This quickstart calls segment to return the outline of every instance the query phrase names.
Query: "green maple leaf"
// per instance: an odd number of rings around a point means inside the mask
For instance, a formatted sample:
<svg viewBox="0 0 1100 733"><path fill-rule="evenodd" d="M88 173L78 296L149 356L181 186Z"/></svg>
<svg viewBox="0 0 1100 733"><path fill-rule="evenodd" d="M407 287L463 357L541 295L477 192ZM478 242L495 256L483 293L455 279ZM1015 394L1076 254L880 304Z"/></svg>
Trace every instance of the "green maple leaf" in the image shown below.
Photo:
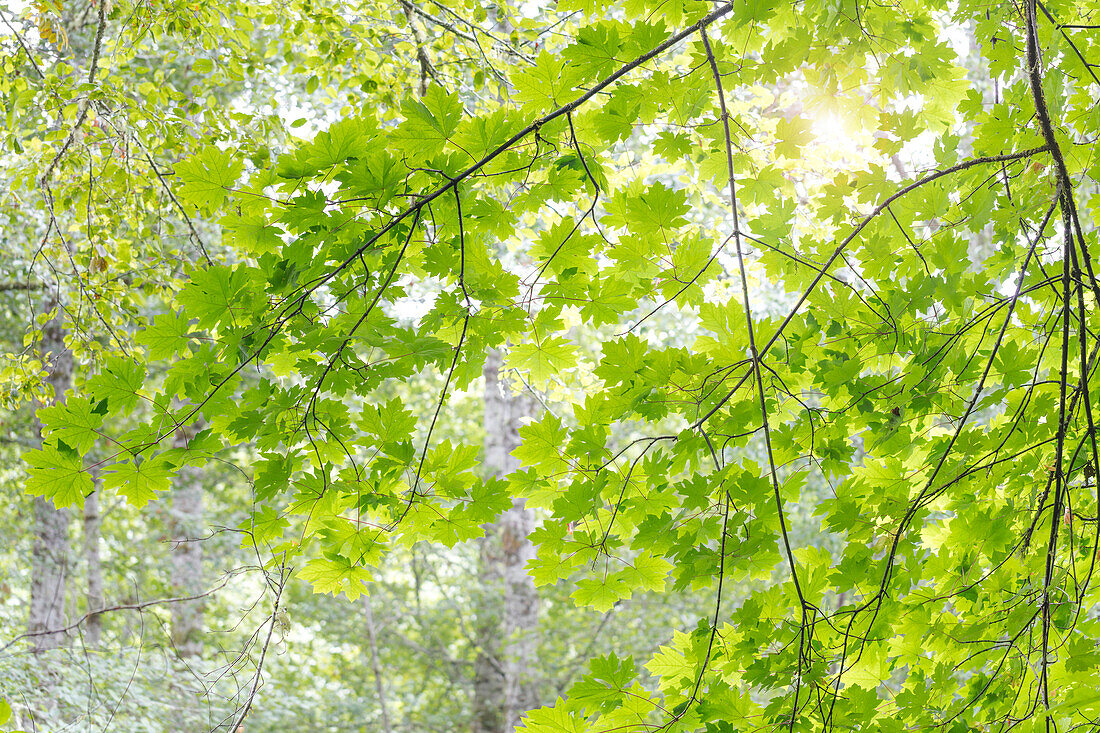
<svg viewBox="0 0 1100 733"><path fill-rule="evenodd" d="M508 366L528 373L531 382L537 386L546 385L552 377L576 365L576 348L572 342L562 336L552 336L535 343L518 344L510 349L507 358Z"/></svg>
<svg viewBox="0 0 1100 733"><path fill-rule="evenodd" d="M468 522L475 526L479 526L485 522L492 521L513 505L513 499L508 490L508 482L499 478L492 478L482 481L475 481L469 491L469 499L464 506L452 512L451 517L456 521L463 521Z"/></svg>
<svg viewBox="0 0 1100 733"><path fill-rule="evenodd" d="M457 94L447 94L441 87L433 85L422 99L407 96L401 108L405 118L397 128L386 136L390 144L395 144L409 155L419 159L429 158L442 151L449 138L456 133L460 121L463 117L462 103Z"/></svg>
<svg viewBox="0 0 1100 733"><path fill-rule="evenodd" d="M574 87L581 80L581 73L564 58L554 55L544 50L536 59L534 66L517 66L510 79L514 89L513 95L516 101L527 106L531 110L548 109L568 101L573 94Z"/></svg>
<svg viewBox="0 0 1100 733"><path fill-rule="evenodd" d="M639 300L635 295L635 287L627 277L608 274L592 281L588 288L588 302L584 302L581 307L581 314L594 326L618 322L624 313L637 306Z"/></svg>
<svg viewBox="0 0 1100 733"><path fill-rule="evenodd" d="M800 158L802 150L814 137L808 121L800 118L781 118L777 124L776 135L777 141L776 154L793 159Z"/></svg>
<svg viewBox="0 0 1100 733"><path fill-rule="evenodd" d="M616 602L630 597L631 590L619 575L613 575L607 578L582 578L577 583L577 588L571 595L577 606L585 606L590 607L601 613L608 612Z"/></svg>
<svg viewBox="0 0 1100 733"><path fill-rule="evenodd" d="M179 190L179 197L203 211L214 211L224 204L228 193L236 184L243 170L243 164L231 154L214 146L208 146L199 153L175 165L175 174L180 178L182 185Z"/></svg>
<svg viewBox="0 0 1100 733"><path fill-rule="evenodd" d="M568 700L591 709L595 708L606 712L622 699L623 693L631 686L636 674L636 670L633 658L620 659L612 653L602 657L595 657L589 661L589 673L585 675L570 688L568 694Z"/></svg>
<svg viewBox="0 0 1100 733"><path fill-rule="evenodd" d="M56 507L63 508L81 503L94 489L93 479L84 468L81 456L75 449L61 441L45 445L39 450L34 450L24 453L24 459L28 466L28 476L24 489L29 494L43 497L52 501Z"/></svg>
<svg viewBox="0 0 1100 733"><path fill-rule="evenodd" d="M567 703L559 698L553 706L537 708L530 711L526 714L518 731L527 731L527 733L586 733L589 729L588 723L584 716L575 715L570 711Z"/></svg>
<svg viewBox="0 0 1100 733"><path fill-rule="evenodd" d="M622 571L625 582L632 588L650 591L663 591L668 573L674 566L665 558L646 552L639 555L632 561L631 566Z"/></svg>
<svg viewBox="0 0 1100 733"><path fill-rule="evenodd" d="M366 584L372 580L373 574L370 568L354 564L349 560L340 556L334 556L330 558L316 558L309 561L299 572L299 577L311 584L315 593L326 593L335 595L342 592L351 601L356 600L366 592Z"/></svg>
<svg viewBox="0 0 1100 733"><path fill-rule="evenodd" d="M590 117L589 121L601 139L606 143L610 144L629 138L641 117L641 111L644 100L639 96L636 90L627 87L617 89L609 101Z"/></svg>
<svg viewBox="0 0 1100 733"><path fill-rule="evenodd" d="M683 652L689 638L684 632L676 631L673 635L672 644L661 646L658 651L644 666L650 673L660 678L660 685L662 689L666 689L670 686L675 685L682 680L690 681L695 670L694 665Z"/></svg>
<svg viewBox="0 0 1100 733"><path fill-rule="evenodd" d="M383 405L377 406L365 406L360 416L360 427L374 436L382 443L389 443L407 439L415 427L417 420L416 416L408 409L400 398L394 397Z"/></svg>
<svg viewBox="0 0 1100 733"><path fill-rule="evenodd" d="M563 555L549 552L544 545L540 552L538 557L529 561L527 571L536 588L555 583L567 577L577 568L581 561L576 555Z"/></svg>
<svg viewBox="0 0 1100 733"><path fill-rule="evenodd" d="M678 229L686 223L684 216L690 209L685 191L669 189L665 184L657 182L638 195L629 199L627 205L629 224L632 231L640 234L655 233L667 236L674 230Z"/></svg>
<svg viewBox="0 0 1100 733"><path fill-rule="evenodd" d="M359 158L354 164L348 166L347 171L336 176L344 185L347 192L356 196L373 196L377 207L385 206L399 187L407 172L403 165L385 149L374 149Z"/></svg>
<svg viewBox="0 0 1100 733"><path fill-rule="evenodd" d="M696 150L696 144L687 134L668 131L662 131L654 142L654 152L669 160L677 160L686 158Z"/></svg>
<svg viewBox="0 0 1100 733"><path fill-rule="evenodd" d="M102 369L86 381L85 388L94 398L97 408L100 400L106 399L110 411L116 414L128 414L136 405L142 390L145 376L145 369L138 363L120 356L108 355ZM141 331L136 338L140 339Z"/></svg>
<svg viewBox="0 0 1100 733"><path fill-rule="evenodd" d="M180 312L198 319L198 328L209 328L227 317L232 321L232 307L239 298L243 284L243 276L241 272L229 266L219 265L198 270L192 273L191 280L180 292L178 298ZM177 321L172 328L183 328Z"/></svg>
<svg viewBox="0 0 1100 733"><path fill-rule="evenodd" d="M590 78L606 76L617 65L616 58L621 46L618 29L612 22L605 21L581 28L577 34L575 43L562 51L562 57L571 61Z"/></svg>
<svg viewBox="0 0 1100 733"><path fill-rule="evenodd" d="M186 351L189 338L191 334L190 317L186 316L181 312L157 314L153 320L153 324L140 331L135 338L137 342L147 347L149 360L156 361L174 357Z"/></svg>
<svg viewBox="0 0 1100 733"><path fill-rule="evenodd" d="M602 241L596 236L583 234L575 230L576 222L570 219L566 219L559 222L543 233L531 246L531 256L544 263L545 271L553 274L565 276L578 272L591 275L597 271L597 264L593 256L602 249Z"/></svg>
<svg viewBox="0 0 1100 733"><path fill-rule="evenodd" d="M482 116L463 118L453 138L454 144L475 160L498 147L524 126L525 120L514 109L504 108L489 112Z"/></svg>
<svg viewBox="0 0 1100 733"><path fill-rule="evenodd" d="M324 170L349 158L360 158L373 148L372 139L377 133L377 125L373 120L354 117L347 117L334 123L325 131L318 133L312 142L304 146L298 151L296 158L310 168L317 171Z"/></svg>
<svg viewBox="0 0 1100 733"><path fill-rule="evenodd" d="M239 251L258 255L277 252L283 246L282 230L258 216L237 216L223 222L225 229L224 239Z"/></svg>
<svg viewBox="0 0 1100 733"><path fill-rule="evenodd" d="M290 522L288 518L277 512L273 506L262 506L241 524L240 528L251 534L251 540L257 544L269 542L283 536L283 530L290 526ZM248 541L250 537L244 537L241 541Z"/></svg>
<svg viewBox="0 0 1100 733"><path fill-rule="evenodd" d="M93 446L99 434L99 429L109 406L103 399L93 403L92 398L84 396L71 396L63 403L57 403L39 410L38 414L43 423L49 427L49 434L52 439L63 441L81 454L87 453Z"/></svg>
<svg viewBox="0 0 1100 733"><path fill-rule="evenodd" d="M133 460L108 466L103 475L103 485L105 489L113 490L125 498L133 506L140 509L156 498L159 492L165 491L169 488L171 478L176 468L161 457L156 457L143 460L138 456Z"/></svg>
<svg viewBox="0 0 1100 733"><path fill-rule="evenodd" d="M628 334L622 338L604 343L601 361L594 373L609 385L630 384L636 380L645 369L648 352L648 347L636 334Z"/></svg>

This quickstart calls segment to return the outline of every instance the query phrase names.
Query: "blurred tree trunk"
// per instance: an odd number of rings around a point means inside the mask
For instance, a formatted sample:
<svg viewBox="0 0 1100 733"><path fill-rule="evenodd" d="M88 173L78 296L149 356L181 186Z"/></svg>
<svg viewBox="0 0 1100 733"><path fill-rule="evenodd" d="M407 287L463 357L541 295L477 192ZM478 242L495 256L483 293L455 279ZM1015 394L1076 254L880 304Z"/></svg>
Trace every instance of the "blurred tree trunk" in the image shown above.
<svg viewBox="0 0 1100 733"><path fill-rule="evenodd" d="M517 500L499 522L501 543L504 550L504 608L502 630L505 683L504 687L505 731L511 731L519 724L521 715L539 705L535 658L537 650L538 594L527 572L527 563L535 557L534 548L528 537L533 529L533 516L531 511L526 509L522 500Z"/></svg>
<svg viewBox="0 0 1100 733"><path fill-rule="evenodd" d="M99 646L102 630L102 617L97 611L104 607L104 596L103 579L100 552L100 529L101 517L98 504L98 488L85 499L83 511L83 524L84 556L86 567L86 603L88 615L85 632L85 643L90 646Z"/></svg>
<svg viewBox="0 0 1100 733"><path fill-rule="evenodd" d="M382 726L382 733L392 733L392 727L389 714L384 681L378 646L377 633L370 594L368 593L361 597L364 608L370 655L370 662L379 704L379 709Z"/></svg>
<svg viewBox="0 0 1100 733"><path fill-rule="evenodd" d="M533 528L533 516L521 500L516 500L497 522L487 527L480 548L480 582L482 598L478 614L477 632L479 651L475 664L472 733L500 733L513 730L524 712L538 705L537 682L534 676L537 635L538 595L526 571L526 563L535 556L528 536ZM507 476L519 466L510 453L520 442L518 431L521 419L534 411L531 401L522 395L512 393L500 378L501 356L496 350L489 352L484 370L485 384L484 415L485 437L485 465L487 478Z"/></svg>
<svg viewBox="0 0 1100 733"><path fill-rule="evenodd" d="M33 501L33 538L31 580L31 595L27 630L36 636L32 637L35 653L60 647L65 641L66 633L40 633L65 627L64 609L69 561L68 510L55 508L52 503L41 497L35 497ZM46 361L47 374L46 383L52 391L52 404L64 404L66 391L72 384L73 359L64 342L64 331L59 313L43 326L38 350ZM36 418L35 429L40 443L42 438L41 423ZM49 302L46 307L52 311L56 306L56 302Z"/></svg>
<svg viewBox="0 0 1100 733"><path fill-rule="evenodd" d="M193 596L201 594L204 589L202 566L203 552L200 536L204 526L202 470L186 464L178 473L173 486L169 525L169 533L173 543L171 558L171 584L175 596ZM199 657L203 652L204 600L196 600L172 603L172 639L175 650L181 658ZM173 441L174 447L185 448L197 432L196 427L183 427L178 430Z"/></svg>

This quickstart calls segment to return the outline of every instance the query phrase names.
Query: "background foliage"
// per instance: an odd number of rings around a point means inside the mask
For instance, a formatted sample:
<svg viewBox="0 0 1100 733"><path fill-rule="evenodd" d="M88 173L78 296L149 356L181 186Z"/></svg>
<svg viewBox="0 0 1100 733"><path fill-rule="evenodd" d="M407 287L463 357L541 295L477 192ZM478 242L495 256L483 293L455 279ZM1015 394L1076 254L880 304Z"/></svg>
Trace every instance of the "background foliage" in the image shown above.
<svg viewBox="0 0 1100 733"><path fill-rule="evenodd" d="M172 483L200 468L210 522L207 576L225 580L205 612L225 624L194 683L211 691L201 706L167 647L181 715L202 714L205 727L278 726L387 727L386 696L408 729L463 727L469 713L448 686L468 686L477 646L459 619L480 609L474 543L518 498L537 518L530 572L551 621L540 642L540 700L523 722L527 731L908 728L1065 730L1098 725L1097 595L1092 582L1100 540L1093 376L1097 364L1095 244L1100 119L1096 12L1089 3L730 3L562 0L555 7L424 4L197 6L37 6L5 17L8 115L4 233L7 413L41 438L6 446L27 468L3 477L18 513L17 487L58 507L81 504L97 487L116 513L102 538L135 600L159 595L155 525ZM138 694L109 648L142 653L152 642L116 615L102 665L76 649L5 657L5 689L26 690L22 714L71 721L108 699L142 708ZM502 477L484 470L478 401L487 354L502 352L507 383L542 403L519 432L518 469ZM62 323L75 366L67 398L45 387L58 365L46 324ZM351 603L383 616L384 632L366 654L385 674L369 672ZM4 626L16 629L27 582L26 549L0 556L17 573ZM48 711L32 695L44 689L71 691Z"/></svg>

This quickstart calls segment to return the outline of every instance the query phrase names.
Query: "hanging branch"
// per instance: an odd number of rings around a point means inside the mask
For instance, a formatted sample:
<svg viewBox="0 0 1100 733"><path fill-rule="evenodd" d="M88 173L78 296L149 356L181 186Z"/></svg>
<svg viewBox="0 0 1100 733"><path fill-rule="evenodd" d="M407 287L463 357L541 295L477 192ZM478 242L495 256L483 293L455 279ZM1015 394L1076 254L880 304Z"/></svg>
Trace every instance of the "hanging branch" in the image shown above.
<svg viewBox="0 0 1100 733"><path fill-rule="evenodd" d="M757 348L740 230L732 138L729 123L729 115L719 69L705 29L701 29L700 33L717 91L725 140L725 154L727 166L729 195L736 255L741 283L743 312L745 317L752 372L756 384L765 446L769 468L769 477L778 515L782 541L801 614L798 657L793 706L789 722L789 731L793 729L797 717L799 696L804 672L803 663L809 661L806 651L812 641L812 628L807 628L808 611L815 610L804 595L791 545L777 473L772 443L770 425L763 380L760 368L762 357Z"/></svg>

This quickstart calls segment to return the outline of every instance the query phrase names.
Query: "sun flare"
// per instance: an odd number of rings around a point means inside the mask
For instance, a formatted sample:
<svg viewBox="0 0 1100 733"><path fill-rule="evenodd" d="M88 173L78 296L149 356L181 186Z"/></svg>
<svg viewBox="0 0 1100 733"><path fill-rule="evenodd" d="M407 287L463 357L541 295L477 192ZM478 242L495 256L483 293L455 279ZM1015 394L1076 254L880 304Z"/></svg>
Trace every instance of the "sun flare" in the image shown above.
<svg viewBox="0 0 1100 733"><path fill-rule="evenodd" d="M859 151L860 145L859 136L850 123L842 117L834 113L822 113L814 117L811 129L816 142L828 157L837 158L849 158Z"/></svg>

